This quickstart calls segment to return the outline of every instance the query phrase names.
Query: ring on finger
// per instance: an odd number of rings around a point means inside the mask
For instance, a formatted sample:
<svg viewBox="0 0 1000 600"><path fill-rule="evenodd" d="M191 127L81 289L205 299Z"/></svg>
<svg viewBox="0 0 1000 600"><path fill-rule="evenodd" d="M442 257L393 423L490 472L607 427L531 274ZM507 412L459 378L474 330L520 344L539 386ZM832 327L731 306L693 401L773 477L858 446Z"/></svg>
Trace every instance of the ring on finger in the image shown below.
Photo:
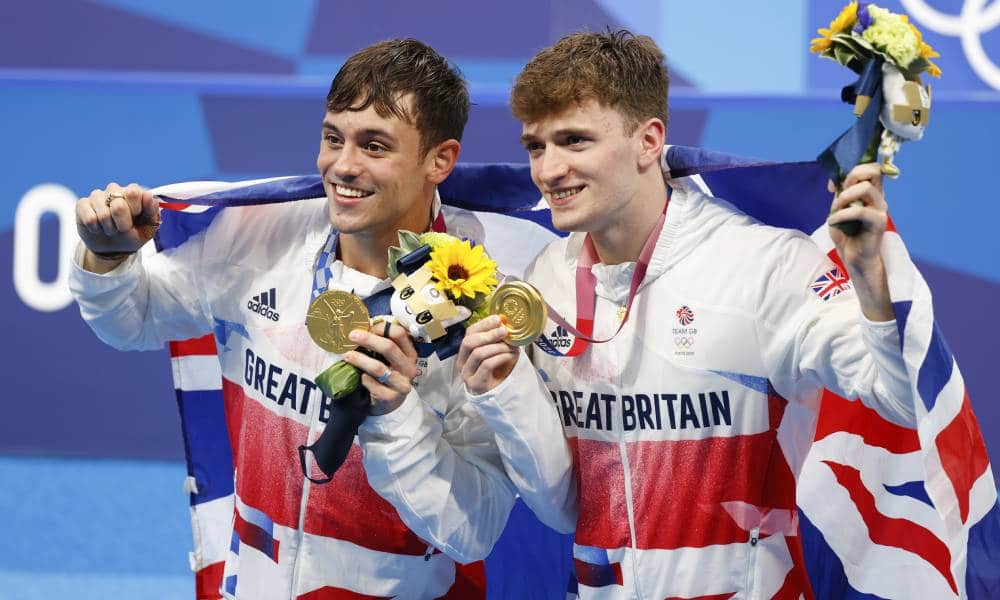
<svg viewBox="0 0 1000 600"><path fill-rule="evenodd" d="M393 372L391 368L387 366L385 372L381 375L376 378L381 384L386 385Z"/></svg>
<svg viewBox="0 0 1000 600"><path fill-rule="evenodd" d="M125 200L126 196L124 192L118 191L106 193L106 199L105 201L106 207L110 208L111 203L115 199L119 199Z"/></svg>
<svg viewBox="0 0 1000 600"><path fill-rule="evenodd" d="M390 337L391 321L392 320L387 320L384 322L384 326L382 335L387 338Z"/></svg>

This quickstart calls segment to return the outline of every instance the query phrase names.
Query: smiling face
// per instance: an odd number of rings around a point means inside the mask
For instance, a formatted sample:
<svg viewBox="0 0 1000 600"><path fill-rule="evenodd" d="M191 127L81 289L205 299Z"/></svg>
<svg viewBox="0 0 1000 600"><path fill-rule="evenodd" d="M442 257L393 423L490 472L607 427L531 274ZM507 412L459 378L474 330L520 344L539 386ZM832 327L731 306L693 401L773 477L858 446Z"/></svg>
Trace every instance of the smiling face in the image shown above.
<svg viewBox="0 0 1000 600"><path fill-rule="evenodd" d="M573 104L562 112L523 125L522 143L529 154L532 178L550 206L554 225L564 231L602 231L626 222L636 203L640 183L643 146L639 130L627 134L622 114L617 110L601 106L595 100L587 100L578 105Z"/></svg>
<svg viewBox="0 0 1000 600"><path fill-rule="evenodd" d="M394 116L381 117L373 106L357 111L327 112L323 123L321 144L317 158L317 167L322 178L329 203L330 222L343 234L357 234L383 238L399 229L422 231L428 224L434 187L439 180L435 170L435 151L421 152L420 132L413 124ZM401 102L408 107L411 99L405 97Z"/></svg>

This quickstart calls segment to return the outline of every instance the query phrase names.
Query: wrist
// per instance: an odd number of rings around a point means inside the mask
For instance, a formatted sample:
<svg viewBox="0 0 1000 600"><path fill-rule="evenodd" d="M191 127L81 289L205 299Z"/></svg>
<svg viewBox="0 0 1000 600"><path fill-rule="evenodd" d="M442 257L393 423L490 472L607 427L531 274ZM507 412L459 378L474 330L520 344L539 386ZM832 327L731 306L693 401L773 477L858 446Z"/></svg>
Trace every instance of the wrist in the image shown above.
<svg viewBox="0 0 1000 600"><path fill-rule="evenodd" d="M884 265L879 257L876 261L871 261L863 268L855 267L849 268L855 291L863 315L872 322L880 322L891 321L895 319Z"/></svg>
<svg viewBox="0 0 1000 600"><path fill-rule="evenodd" d="M85 270L100 274L108 273L116 268L136 252L114 252L100 253L87 249L83 259L82 265Z"/></svg>

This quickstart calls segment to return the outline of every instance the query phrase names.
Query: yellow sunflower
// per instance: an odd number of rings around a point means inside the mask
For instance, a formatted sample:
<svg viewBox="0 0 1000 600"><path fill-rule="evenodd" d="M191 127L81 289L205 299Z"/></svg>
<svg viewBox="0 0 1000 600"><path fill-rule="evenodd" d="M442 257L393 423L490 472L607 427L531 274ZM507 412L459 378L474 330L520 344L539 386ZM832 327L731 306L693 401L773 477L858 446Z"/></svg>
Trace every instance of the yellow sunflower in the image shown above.
<svg viewBox="0 0 1000 600"><path fill-rule="evenodd" d="M857 19L857 1L854 0L842 9L838 15L830 24L829 29L825 28L821 28L817 30L822 37L811 39L810 52L822 52L828 50L832 45L832 37L837 34L848 30L853 27Z"/></svg>
<svg viewBox="0 0 1000 600"><path fill-rule="evenodd" d="M435 280L435 287L458 300L465 296L472 299L479 293L488 295L497 283L496 262L489 258L480 245L473 247L469 242L456 239L435 249L430 254L429 265Z"/></svg>

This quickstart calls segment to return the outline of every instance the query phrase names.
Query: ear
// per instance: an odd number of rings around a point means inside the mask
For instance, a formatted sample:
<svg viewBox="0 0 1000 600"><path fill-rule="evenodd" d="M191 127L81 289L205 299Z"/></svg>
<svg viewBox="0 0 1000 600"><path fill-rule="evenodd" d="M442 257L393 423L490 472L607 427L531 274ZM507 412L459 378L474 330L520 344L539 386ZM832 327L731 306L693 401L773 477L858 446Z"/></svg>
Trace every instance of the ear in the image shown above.
<svg viewBox="0 0 1000 600"><path fill-rule="evenodd" d="M637 130L637 140L639 144L639 151L638 164L641 171L653 166L659 167L660 160L665 142L666 130L664 123L658 118L652 118L640 124Z"/></svg>
<svg viewBox="0 0 1000 600"><path fill-rule="evenodd" d="M454 139L450 139L440 143L429 150L426 158L428 167L427 178L428 182L437 185L444 181L450 174L456 163L460 150L460 143Z"/></svg>

